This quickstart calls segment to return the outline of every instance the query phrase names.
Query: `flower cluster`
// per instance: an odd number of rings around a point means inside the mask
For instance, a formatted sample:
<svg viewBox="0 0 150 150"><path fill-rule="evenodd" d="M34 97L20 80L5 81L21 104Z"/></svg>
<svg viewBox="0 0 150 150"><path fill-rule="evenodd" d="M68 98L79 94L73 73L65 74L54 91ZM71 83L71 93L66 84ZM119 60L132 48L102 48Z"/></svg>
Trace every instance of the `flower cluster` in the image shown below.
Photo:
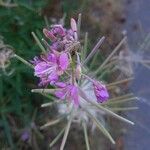
<svg viewBox="0 0 150 150"><path fill-rule="evenodd" d="M116 114L113 110L119 110L123 108L112 107L111 104L123 103L130 100L137 99L130 94L127 94L123 96L118 96L118 102L111 99L108 103L100 104L107 101L110 95L107 88L112 89L118 84L123 83L131 79L122 80L105 85L102 81L95 80L98 73L102 73L105 67L108 69L109 67L107 66L109 61L113 55L121 46L126 40L126 37L121 40L121 41L104 62L94 71L90 73L90 68L87 64L91 59L97 51L105 38L106 37L102 37L90 52L87 56L85 50L87 49L86 45L87 41L87 33L85 39L84 46L81 46L79 33L80 29L80 16L78 19L78 25L74 19L71 19L71 28L69 29L64 28L62 25L54 25L49 29L43 29L43 32L47 40L42 39L47 49L46 50L43 46L38 40L36 40L43 52L40 56L34 58L31 62L31 64L17 55L14 56L27 65L34 69L34 75L40 79L39 86L45 87L41 89L32 89L32 92L42 93L42 95L53 94L57 97L56 101L52 101L48 103L42 104L42 108L43 107L51 106L53 104L57 104L58 111L61 116L57 119L44 124L41 128L42 129L60 122L63 118L67 117L68 122L66 126L51 143L50 148L54 145L64 132L64 134L60 148L60 150L63 150L65 145L70 128L72 122L76 122L82 124L84 130L85 138L87 149L89 149L89 146L87 134L87 125L90 124L94 128L97 126L112 143L115 144L115 141L105 127L103 115L107 114L115 118L130 124L134 125L133 122ZM124 108L124 110L135 109L137 108L128 107L130 108ZM26 132L22 139L26 139ZM91 64L92 67L92 61Z"/></svg>
<svg viewBox="0 0 150 150"><path fill-rule="evenodd" d="M72 18L71 21L71 29L67 29L65 28L61 25L54 25L49 29L44 28L43 31L44 35L50 40L51 44L46 43L47 48L47 52L43 54L39 57L35 57L32 63L34 66L34 75L40 78L40 82L39 85L42 86L46 86L50 85L56 87L55 96L59 98L64 100L65 99L71 102L76 106L79 106L80 102L79 90L79 86L78 83L81 78L82 74L84 76L82 72L82 64L80 61L80 52L81 48L77 32L78 33L76 21ZM93 79L89 80L94 83L93 84L93 88L97 102L101 102L101 103L107 100L109 96L108 92L104 84ZM66 76L63 75L65 74Z"/></svg>

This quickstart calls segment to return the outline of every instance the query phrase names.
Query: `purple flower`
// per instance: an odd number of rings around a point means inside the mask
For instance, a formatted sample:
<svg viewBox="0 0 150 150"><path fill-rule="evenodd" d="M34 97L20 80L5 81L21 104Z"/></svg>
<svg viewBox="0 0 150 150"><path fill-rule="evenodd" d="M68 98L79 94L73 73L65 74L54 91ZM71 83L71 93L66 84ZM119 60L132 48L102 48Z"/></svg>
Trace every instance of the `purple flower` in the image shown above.
<svg viewBox="0 0 150 150"><path fill-rule="evenodd" d="M28 132L27 130L23 132L21 136L21 140L25 142L26 141L28 141L30 137L30 135L29 130Z"/></svg>
<svg viewBox="0 0 150 150"><path fill-rule="evenodd" d="M66 99L70 101L73 101L74 105L77 106L79 105L78 89L75 85L67 84L62 82L58 82L57 84L56 82L56 86L59 88L61 88L55 92L55 96L63 100Z"/></svg>
<svg viewBox="0 0 150 150"><path fill-rule="evenodd" d="M57 54L51 53L46 54L48 55L42 56L39 58L35 57L33 62L32 60L32 62L34 65L34 75L40 78L40 80L41 80L39 85L42 85L53 84L58 80L59 76L63 74L66 69L67 69L69 65L69 61L68 56L66 53Z"/></svg>
<svg viewBox="0 0 150 150"><path fill-rule="evenodd" d="M94 92L96 96L97 100L97 102L103 103L104 102L108 100L109 96L107 89L105 85L97 81L94 81L93 85L94 89Z"/></svg>

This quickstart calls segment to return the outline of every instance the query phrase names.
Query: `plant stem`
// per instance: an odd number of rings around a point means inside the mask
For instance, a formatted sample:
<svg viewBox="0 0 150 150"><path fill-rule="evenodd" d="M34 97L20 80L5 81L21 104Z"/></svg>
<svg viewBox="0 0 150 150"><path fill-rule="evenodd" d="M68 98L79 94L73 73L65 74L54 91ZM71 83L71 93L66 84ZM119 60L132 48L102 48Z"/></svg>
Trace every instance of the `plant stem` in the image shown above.
<svg viewBox="0 0 150 150"><path fill-rule="evenodd" d="M40 127L40 129L45 129L46 127L54 125L60 122L64 117L61 117L57 119L49 122Z"/></svg>
<svg viewBox="0 0 150 150"><path fill-rule="evenodd" d="M22 62L26 65L33 69L34 68L32 64L31 64L21 57L15 54L14 53L14 57L21 61Z"/></svg>
<svg viewBox="0 0 150 150"><path fill-rule="evenodd" d="M73 118L73 109L72 112L71 112L69 120L67 125L65 131L62 141L60 148L60 150L64 150L64 148L68 135L70 128Z"/></svg>
<svg viewBox="0 0 150 150"><path fill-rule="evenodd" d="M56 145L56 143L60 138L64 132L65 130L65 128L63 128L60 132L49 145L50 149L55 143Z"/></svg>
<svg viewBox="0 0 150 150"><path fill-rule="evenodd" d="M102 68L103 70L103 68L112 57L120 48L125 41L126 41L127 37L124 37L121 41L115 48L112 52L105 60L101 65L94 73L95 76Z"/></svg>
<svg viewBox="0 0 150 150"><path fill-rule="evenodd" d="M53 93L59 89L32 89L31 92L36 93Z"/></svg>
<svg viewBox="0 0 150 150"><path fill-rule="evenodd" d="M104 35L98 42L92 50L85 60L82 65L86 64L92 57L101 45L105 39Z"/></svg>
<svg viewBox="0 0 150 150"><path fill-rule="evenodd" d="M112 138L110 134L105 128L97 119L97 118L90 113L90 112L83 108L92 119L96 125L101 131L112 143L113 144L115 144L115 142L113 138Z"/></svg>
<svg viewBox="0 0 150 150"><path fill-rule="evenodd" d="M87 127L85 121L83 121L83 127L85 140L86 145L86 149L89 150L90 150L89 141L87 131Z"/></svg>
<svg viewBox="0 0 150 150"><path fill-rule="evenodd" d="M31 32L31 33L33 36L36 42L41 49L44 54L46 51L45 49L38 38L34 32Z"/></svg>
<svg viewBox="0 0 150 150"><path fill-rule="evenodd" d="M131 78L129 78L122 80L111 83L110 83L105 86L109 87L112 86L126 82L128 82L134 79L132 76Z"/></svg>

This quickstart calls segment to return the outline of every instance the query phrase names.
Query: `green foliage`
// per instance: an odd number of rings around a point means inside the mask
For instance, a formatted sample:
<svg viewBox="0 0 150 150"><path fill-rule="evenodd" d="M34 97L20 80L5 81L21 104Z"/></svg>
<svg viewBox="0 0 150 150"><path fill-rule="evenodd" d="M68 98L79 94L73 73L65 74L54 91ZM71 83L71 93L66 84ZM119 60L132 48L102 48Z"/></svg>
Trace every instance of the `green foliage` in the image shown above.
<svg viewBox="0 0 150 150"><path fill-rule="evenodd" d="M4 143L8 143L11 149L15 149L14 135L12 135L13 129L11 128L12 122L10 118L17 124L16 128L21 127L19 128L24 128L30 123L31 119L31 115L36 108L36 107L40 105L39 99L36 98L34 94L31 94L30 90L36 82L33 75L33 71L29 68L20 62L16 60L12 59L11 62L11 67L15 69L15 72L10 76L6 76L1 73L0 80L0 126L3 129L0 135L0 140L4 138L2 135L7 135L5 136L6 142ZM19 0L14 2L19 6L11 8L0 6L0 25L1 23L0 31L0 35L4 37L5 44L9 44L14 48L14 52L21 56L27 60L31 60L36 53L37 55L40 50L38 46L36 45L34 40L31 34L32 31L36 32L39 31L41 32L44 25L45 25L43 17L41 13L42 8L46 5L47 1L36 0L36 3L30 3L30 1L23 0ZM21 137L19 135L17 138ZM2 148L4 147L0 147L0 149Z"/></svg>
<svg viewBox="0 0 150 150"><path fill-rule="evenodd" d="M13 74L7 77L5 74L0 74L0 128L3 130L0 133L0 138L1 142L0 145L0 149L3 148L20 149L20 138L22 134L22 129L30 128L33 121L32 115L40 106L43 100L48 101L48 99L42 97L37 94L31 93L31 89L36 88L38 81L34 77L33 70L19 61L12 57L10 67L15 70ZM9 7L9 3L5 6L0 3L0 35L3 36L4 43L12 46L15 53L20 56L29 61L30 60L41 51L35 40L30 32L34 32L38 37L42 38L42 30L45 25L44 17L43 12L44 9L54 4L53 0L43 0L45 1L37 0L12 0L10 4L15 4L15 7ZM63 10L62 14L65 13L69 14L71 12L75 12L78 8L78 2L74 1L70 6L70 1L66 0L59 3ZM41 121L39 118L43 118L43 114L38 111L37 110L36 117L34 120L36 124ZM43 140L44 146L45 144ZM40 143L40 141L37 142Z"/></svg>

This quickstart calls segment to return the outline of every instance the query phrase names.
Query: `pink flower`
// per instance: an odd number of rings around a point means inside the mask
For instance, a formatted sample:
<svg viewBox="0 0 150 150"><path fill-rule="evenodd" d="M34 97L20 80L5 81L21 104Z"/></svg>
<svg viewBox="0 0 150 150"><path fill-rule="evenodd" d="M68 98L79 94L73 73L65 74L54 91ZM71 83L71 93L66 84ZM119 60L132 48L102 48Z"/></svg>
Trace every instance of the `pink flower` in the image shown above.
<svg viewBox="0 0 150 150"><path fill-rule="evenodd" d="M71 101L73 101L74 105L77 106L79 105L78 89L75 85L67 84L62 82L58 82L57 84L56 82L56 86L59 88L61 88L55 92L55 96L63 100L65 99Z"/></svg>
<svg viewBox="0 0 150 150"><path fill-rule="evenodd" d="M42 56L39 58L35 57L33 62L34 66L34 75L40 78L41 82L40 81L40 85L44 85L51 84L55 83L59 78L59 76L63 74L66 69L67 69L69 65L69 61L68 56L66 53L56 54L52 53L48 53L46 56Z"/></svg>
<svg viewBox="0 0 150 150"><path fill-rule="evenodd" d="M102 103L108 100L109 96L107 89L105 85L97 81L94 81L93 85L94 87L94 92L97 99L97 103L98 102Z"/></svg>

